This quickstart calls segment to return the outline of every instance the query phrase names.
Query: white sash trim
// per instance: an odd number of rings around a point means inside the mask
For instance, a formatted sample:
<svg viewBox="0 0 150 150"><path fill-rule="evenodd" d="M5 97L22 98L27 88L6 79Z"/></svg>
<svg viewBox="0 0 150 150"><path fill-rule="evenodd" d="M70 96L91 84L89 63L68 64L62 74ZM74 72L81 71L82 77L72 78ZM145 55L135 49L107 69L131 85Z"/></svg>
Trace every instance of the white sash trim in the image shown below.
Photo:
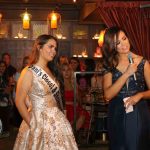
<svg viewBox="0 0 150 150"><path fill-rule="evenodd" d="M53 79L40 67L36 65L32 65L28 67L34 74L46 83L49 87L51 93L54 98L59 106L62 111L63 109L63 108L61 96L60 92L59 87Z"/></svg>

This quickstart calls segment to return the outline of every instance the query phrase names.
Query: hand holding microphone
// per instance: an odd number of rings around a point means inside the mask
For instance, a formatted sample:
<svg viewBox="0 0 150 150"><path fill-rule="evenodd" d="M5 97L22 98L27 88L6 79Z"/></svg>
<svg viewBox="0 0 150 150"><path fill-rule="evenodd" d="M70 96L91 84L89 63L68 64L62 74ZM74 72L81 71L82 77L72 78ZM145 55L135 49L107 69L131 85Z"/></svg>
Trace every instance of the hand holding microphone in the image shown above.
<svg viewBox="0 0 150 150"><path fill-rule="evenodd" d="M135 71L137 70L137 64L135 69L135 66L132 66L134 67L130 68L132 73L133 71L134 73L133 74L135 82L137 80L136 77ZM134 63L131 53L129 53L128 56L129 63L132 65L133 64L135 64Z"/></svg>

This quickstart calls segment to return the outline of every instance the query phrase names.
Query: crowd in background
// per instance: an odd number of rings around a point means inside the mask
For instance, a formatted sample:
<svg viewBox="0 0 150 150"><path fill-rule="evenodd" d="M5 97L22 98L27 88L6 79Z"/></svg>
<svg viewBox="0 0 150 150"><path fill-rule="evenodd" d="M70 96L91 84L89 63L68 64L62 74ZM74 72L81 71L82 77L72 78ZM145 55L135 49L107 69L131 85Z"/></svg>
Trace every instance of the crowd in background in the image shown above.
<svg viewBox="0 0 150 150"><path fill-rule="evenodd" d="M69 121L73 128L74 122L74 99L75 83L74 85L75 81L77 85L76 88L77 93L76 100L76 130L78 131L84 128L84 129L88 130L89 126L90 118L90 114L85 108L83 104L87 102L91 101L91 96L89 100L89 98L91 87L94 89L102 89L102 76L97 73L87 74L83 72L101 72L102 70L102 64L101 59L99 59L95 60L91 58L81 59L76 58L78 57L73 57L69 58L66 56L60 56L58 62L58 69L59 67L61 74L62 72L62 77L64 81L64 107L66 114L67 117ZM18 128L20 126L22 119L17 110L15 104L15 90L18 78L19 78L22 69L28 65L29 61L29 56L25 56L22 61L22 66L20 66L20 69L16 69L15 67L11 65L11 55L8 53L4 53L1 58L0 65L0 121L2 122L0 134L0 138L7 137L9 136L9 131L10 125L12 125ZM75 80L74 72L82 72L81 74L77 74L76 78Z"/></svg>
<svg viewBox="0 0 150 150"><path fill-rule="evenodd" d="M0 66L0 119L1 123L0 132L0 138L8 137L10 135L9 130L10 124L18 128L19 127L22 120L21 116L19 114L17 109L15 105L15 90L17 81L19 77L21 71L24 67L28 65L28 63L29 57L27 56L23 58L22 66L20 66L21 68L22 69L18 70L13 66L11 64L11 55L8 53L3 53L1 57Z"/></svg>

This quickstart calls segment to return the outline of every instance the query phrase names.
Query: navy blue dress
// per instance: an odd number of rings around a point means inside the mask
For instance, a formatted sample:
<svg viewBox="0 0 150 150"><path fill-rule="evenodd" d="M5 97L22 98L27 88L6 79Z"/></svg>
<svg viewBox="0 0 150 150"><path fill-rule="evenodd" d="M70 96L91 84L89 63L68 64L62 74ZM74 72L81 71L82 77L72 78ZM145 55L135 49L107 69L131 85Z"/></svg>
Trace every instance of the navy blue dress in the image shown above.
<svg viewBox="0 0 150 150"><path fill-rule="evenodd" d="M124 105L123 98L128 97L134 95L139 92L144 91L145 91L146 87L145 81L144 78L144 65L146 60L142 58L142 60L138 66L137 73L136 71L136 76L137 80L135 81L133 77L134 76L130 76L128 84L128 90L126 84L123 87L116 97L113 98L110 102L108 108L109 108L108 113L108 128L110 144L110 149L113 150L150 150L150 114L148 105L146 100L140 100L134 107L134 111L126 114ZM114 83L122 74L116 67L112 71L112 82Z"/></svg>

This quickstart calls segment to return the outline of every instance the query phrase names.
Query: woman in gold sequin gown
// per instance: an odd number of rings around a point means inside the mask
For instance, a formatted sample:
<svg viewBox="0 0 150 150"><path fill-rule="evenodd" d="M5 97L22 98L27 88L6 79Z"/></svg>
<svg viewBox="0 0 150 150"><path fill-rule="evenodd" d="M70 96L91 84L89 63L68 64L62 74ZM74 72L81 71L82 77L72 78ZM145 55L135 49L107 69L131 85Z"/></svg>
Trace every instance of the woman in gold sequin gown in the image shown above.
<svg viewBox="0 0 150 150"><path fill-rule="evenodd" d="M33 47L30 59L30 66L25 68L22 72L17 85L16 100L16 105L23 119L23 121L20 127L19 132L17 136L15 144L13 149L16 150L78 150L77 145L70 125L63 112L60 89L61 84L59 74L55 65L56 54L57 50L57 40L53 36L49 35L42 35L37 38ZM30 102L29 104L25 103L28 96ZM49 66L47 65L50 60Z"/></svg>

